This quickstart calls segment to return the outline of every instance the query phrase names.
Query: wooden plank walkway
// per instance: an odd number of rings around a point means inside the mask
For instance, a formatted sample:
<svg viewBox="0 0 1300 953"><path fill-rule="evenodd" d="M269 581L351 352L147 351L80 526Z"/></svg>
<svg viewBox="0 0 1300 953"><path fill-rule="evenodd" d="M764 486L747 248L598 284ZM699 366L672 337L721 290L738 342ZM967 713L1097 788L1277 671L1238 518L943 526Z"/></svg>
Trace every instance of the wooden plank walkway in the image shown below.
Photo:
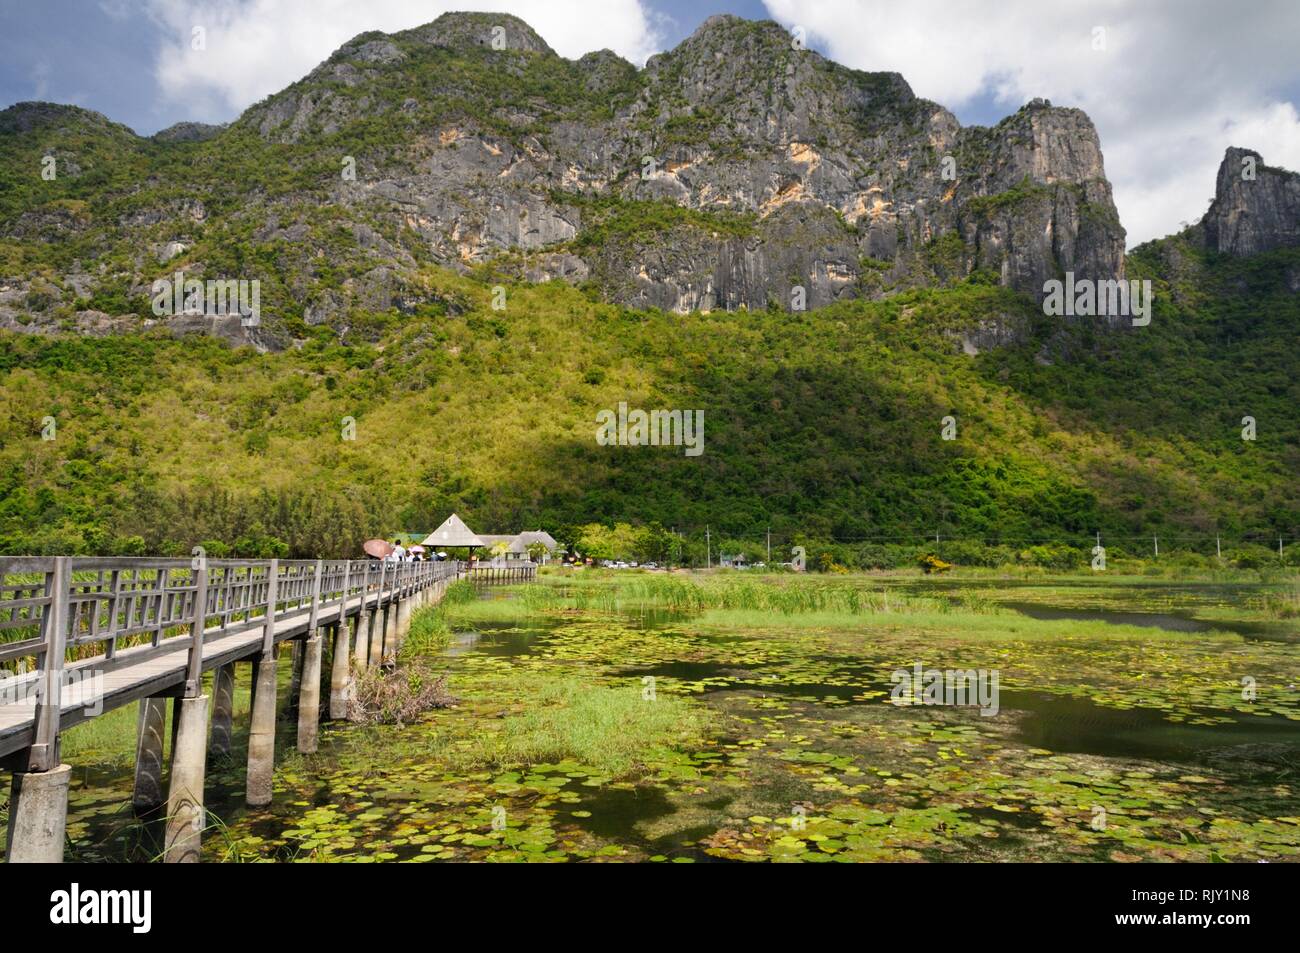
<svg viewBox="0 0 1300 953"><path fill-rule="evenodd" d="M188 666L190 641L187 637L166 638L159 650L150 644L121 650L111 659L99 656L64 666L67 681L61 693L60 732L99 714L144 698L174 694L184 687ZM33 745L37 712L36 691L40 676L34 672L4 681L4 694L17 700L0 704L0 758ZM204 635L201 671L206 672L228 663L260 657L263 644L263 620L255 620L234 631L208 630ZM311 612L306 610L275 619L275 644L307 635ZM341 609L337 606L318 612L317 625L324 626L338 621ZM363 610L360 598L348 606L349 619ZM380 602L378 594L370 594L365 600L367 610Z"/></svg>
<svg viewBox="0 0 1300 953"><path fill-rule="evenodd" d="M345 617L386 609L431 586L464 575L466 564L454 562L208 560L199 553L192 559L132 559L0 557L0 766L24 753L27 768L48 771L57 757L57 734L89 718L146 697L195 694L202 674L234 661L259 659L269 647L309 635ZM57 713L42 699L57 696ZM273 624L267 633L268 611Z"/></svg>
<svg viewBox="0 0 1300 953"><path fill-rule="evenodd" d="M413 609L439 600L450 582L468 575L485 584L530 581L537 571L532 563L480 569L458 562L208 560L199 547L192 560L0 557L0 765L13 771L6 853L8 862L52 862L62 859L71 769L60 758L60 733L85 720L139 701L134 807L144 814L166 807L165 859L177 862L198 861L206 818L203 795L209 736L214 750L229 753L232 727L234 662L253 662L254 698L249 720L246 803L256 809L272 800L276 729L278 645L295 642L293 693L298 715L297 750L307 753L317 750L323 680L328 682L330 718L356 717L354 675L395 655L410 628ZM172 701L172 739L166 798L162 795L166 698ZM322 679L324 644L335 646L328 679ZM203 676L213 671L210 691L205 694Z"/></svg>

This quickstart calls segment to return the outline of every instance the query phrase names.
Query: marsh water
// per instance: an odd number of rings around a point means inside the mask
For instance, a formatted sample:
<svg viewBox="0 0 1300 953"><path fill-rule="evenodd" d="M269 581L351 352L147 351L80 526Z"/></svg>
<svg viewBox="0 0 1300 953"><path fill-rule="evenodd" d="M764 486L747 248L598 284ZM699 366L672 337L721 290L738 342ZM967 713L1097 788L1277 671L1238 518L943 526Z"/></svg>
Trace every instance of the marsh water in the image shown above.
<svg viewBox="0 0 1300 953"><path fill-rule="evenodd" d="M318 755L278 757L274 804L256 812L243 807L242 751L209 772L206 856L212 860L650 860L676 862L727 860L1292 860L1300 850L1300 650L1284 625L1260 633L1237 631L1230 616L1256 594L1242 587L1077 588L1066 595L1001 582L992 600L1017 612L996 618L1003 630L971 636L931 622L866 617L852 630L792 625L778 617L763 625L665 611L496 613L491 621L461 622L440 663L460 704L403 727L327 726ZM572 758L520 767L458 768L455 756L531 706L520 673L536 681L564 678L684 699L707 713L708 733L692 746L663 745L647 752L637 770L612 778ZM130 770L124 766L81 767L75 777L69 831L79 859L150 859L157 851L156 833L130 812ZM890 674L919 662L938 669L999 671L999 711L987 716L971 705L898 704ZM1060 638L1042 634L1055 619L1097 623ZM915 581L905 587L939 593L952 583ZM293 734L285 720L278 751L291 751Z"/></svg>

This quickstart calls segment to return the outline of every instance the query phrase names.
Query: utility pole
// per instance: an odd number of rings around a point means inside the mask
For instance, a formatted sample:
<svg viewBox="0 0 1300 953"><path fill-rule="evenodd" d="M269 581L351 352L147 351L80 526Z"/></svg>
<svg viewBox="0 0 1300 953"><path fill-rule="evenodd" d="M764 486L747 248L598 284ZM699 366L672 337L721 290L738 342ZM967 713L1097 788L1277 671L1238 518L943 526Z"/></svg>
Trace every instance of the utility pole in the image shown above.
<svg viewBox="0 0 1300 953"><path fill-rule="evenodd" d="M1153 535L1154 547L1154 554L1155 558L1159 558L1158 535Z"/></svg>
<svg viewBox="0 0 1300 953"><path fill-rule="evenodd" d="M1216 557L1220 560L1222 559L1221 546L1221 538L1219 534L1216 534Z"/></svg>
<svg viewBox="0 0 1300 953"><path fill-rule="evenodd" d="M766 538L766 563L770 568L771 560L771 554L770 525L767 529Z"/></svg>
<svg viewBox="0 0 1300 953"><path fill-rule="evenodd" d="M706 523L706 568L711 569L711 536L709 527Z"/></svg>

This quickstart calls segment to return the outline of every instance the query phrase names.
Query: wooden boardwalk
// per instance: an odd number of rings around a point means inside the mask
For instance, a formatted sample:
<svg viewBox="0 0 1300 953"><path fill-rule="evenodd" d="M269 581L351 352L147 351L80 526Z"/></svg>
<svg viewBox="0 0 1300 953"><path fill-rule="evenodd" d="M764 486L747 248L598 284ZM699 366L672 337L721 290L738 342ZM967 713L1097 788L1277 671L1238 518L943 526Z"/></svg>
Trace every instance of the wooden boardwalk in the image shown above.
<svg viewBox="0 0 1300 953"><path fill-rule="evenodd" d="M330 717L347 717L356 672L394 656L409 628L412 609L438 601L450 582L472 574L477 582L520 582L536 577L533 563L485 573L460 562L388 562L338 560L210 560L197 551L194 559L0 557L0 766L14 772L6 860L61 860L69 769L60 759L60 733L82 721L134 702L140 703L136 807L161 807L164 699L174 698L172 760L167 801L167 858L194 861L203 824L202 787L209 732L215 745L229 751L235 662L254 664L254 691L250 730L247 801L254 806L269 803L273 765L277 651L281 643L294 643L294 689L299 695L299 750L315 751L322 687L322 632L334 646L327 679ZM212 673L209 695L203 693L204 673Z"/></svg>

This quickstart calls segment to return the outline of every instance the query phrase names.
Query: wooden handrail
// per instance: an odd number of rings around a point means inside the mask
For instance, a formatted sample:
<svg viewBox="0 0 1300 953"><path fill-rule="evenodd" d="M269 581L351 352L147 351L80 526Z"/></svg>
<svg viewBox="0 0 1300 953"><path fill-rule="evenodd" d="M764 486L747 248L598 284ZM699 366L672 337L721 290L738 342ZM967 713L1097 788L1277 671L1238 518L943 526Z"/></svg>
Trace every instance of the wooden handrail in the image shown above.
<svg viewBox="0 0 1300 953"><path fill-rule="evenodd" d="M170 652L182 645L188 650L187 689L193 690L201 672L203 643L230 632L261 628L266 651L273 642L277 617L307 611L310 629L319 625L323 614L330 620L407 597L436 582L467 572L469 567L459 562L384 563L371 560L219 560L201 556L191 560L133 557L0 557L0 665L31 659L27 670L48 668L46 661L59 664L69 652L77 664L116 659L126 646L134 660L147 651ZM52 648L56 628L61 650Z"/></svg>

